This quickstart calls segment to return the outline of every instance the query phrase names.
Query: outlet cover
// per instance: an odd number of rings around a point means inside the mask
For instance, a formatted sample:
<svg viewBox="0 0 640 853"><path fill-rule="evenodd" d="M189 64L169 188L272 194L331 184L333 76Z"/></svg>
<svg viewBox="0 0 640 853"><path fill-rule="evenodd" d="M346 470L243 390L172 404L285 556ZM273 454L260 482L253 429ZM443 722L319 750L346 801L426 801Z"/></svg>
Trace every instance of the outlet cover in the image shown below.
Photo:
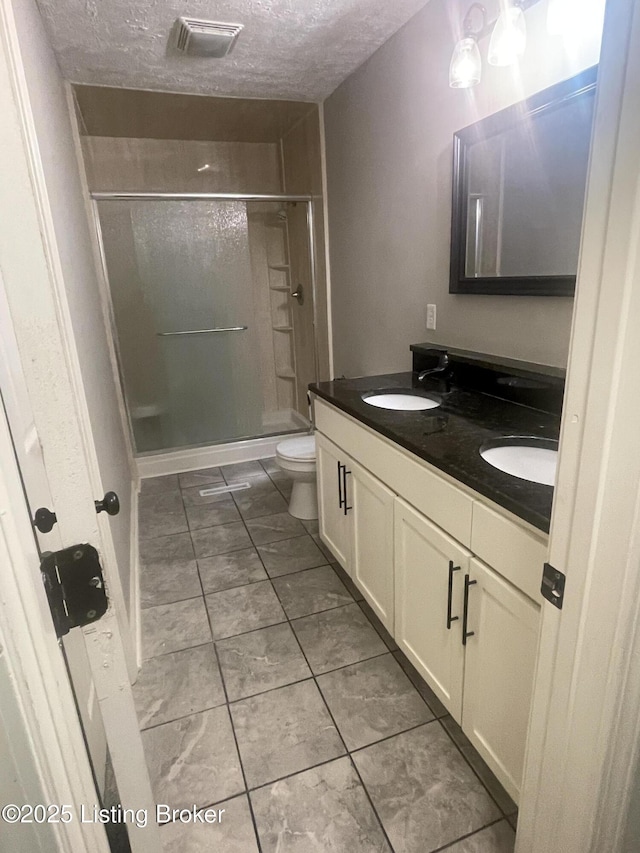
<svg viewBox="0 0 640 853"><path fill-rule="evenodd" d="M436 330L436 304L427 304L426 319L426 326L427 330Z"/></svg>

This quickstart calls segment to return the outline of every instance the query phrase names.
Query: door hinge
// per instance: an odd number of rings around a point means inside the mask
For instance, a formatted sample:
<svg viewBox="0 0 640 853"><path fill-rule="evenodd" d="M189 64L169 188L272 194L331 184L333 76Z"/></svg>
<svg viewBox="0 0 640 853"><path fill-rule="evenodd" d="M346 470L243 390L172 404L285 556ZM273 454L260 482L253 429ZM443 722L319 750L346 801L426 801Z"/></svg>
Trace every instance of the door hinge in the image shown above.
<svg viewBox="0 0 640 853"><path fill-rule="evenodd" d="M566 576L549 564L545 562L544 566L541 590L543 597L559 609L562 609L563 605Z"/></svg>
<svg viewBox="0 0 640 853"><path fill-rule="evenodd" d="M80 544L55 552L47 552L42 555L40 568L51 611L56 633L59 638L67 634L71 628L84 626L96 621L102 617L108 608L108 599L105 591L103 575L97 550L89 544Z"/></svg>

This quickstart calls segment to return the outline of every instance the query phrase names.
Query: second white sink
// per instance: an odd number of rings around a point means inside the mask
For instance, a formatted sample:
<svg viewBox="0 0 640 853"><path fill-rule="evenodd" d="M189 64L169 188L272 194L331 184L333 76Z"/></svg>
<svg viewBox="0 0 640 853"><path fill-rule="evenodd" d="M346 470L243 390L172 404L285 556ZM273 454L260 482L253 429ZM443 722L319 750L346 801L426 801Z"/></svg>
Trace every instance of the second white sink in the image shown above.
<svg viewBox="0 0 640 853"><path fill-rule="evenodd" d="M400 411L419 411L426 410L438 407L441 404L437 401L421 395L399 391L397 392L387 392L374 394L362 397L363 401L368 404L379 408Z"/></svg>
<svg viewBox="0 0 640 853"><path fill-rule="evenodd" d="M536 483L553 486L555 482L558 451L558 442L553 440L524 436L508 436L501 439L491 440L480 448L480 454L484 460L496 468L515 477Z"/></svg>

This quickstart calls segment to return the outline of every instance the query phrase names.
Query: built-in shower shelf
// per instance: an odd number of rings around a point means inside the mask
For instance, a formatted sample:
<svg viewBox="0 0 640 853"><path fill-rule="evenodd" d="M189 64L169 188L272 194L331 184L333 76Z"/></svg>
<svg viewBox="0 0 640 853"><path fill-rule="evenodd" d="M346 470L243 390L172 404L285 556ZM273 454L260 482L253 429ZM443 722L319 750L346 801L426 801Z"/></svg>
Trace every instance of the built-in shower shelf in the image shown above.
<svg viewBox="0 0 640 853"><path fill-rule="evenodd" d="M293 370L285 370L280 371L276 373L277 378L291 380L295 380L296 376Z"/></svg>
<svg viewBox="0 0 640 853"><path fill-rule="evenodd" d="M289 325L290 326L282 325L275 325L277 326L272 326L273 331L282 332L291 332L293 331L293 327Z"/></svg>
<svg viewBox="0 0 640 853"><path fill-rule="evenodd" d="M289 265L284 264L282 265L269 265L269 269L271 270L278 271L287 271L291 268L290 267Z"/></svg>
<svg viewBox="0 0 640 853"><path fill-rule="evenodd" d="M282 292L290 292L290 290L289 286L271 286L270 289L271 291Z"/></svg>

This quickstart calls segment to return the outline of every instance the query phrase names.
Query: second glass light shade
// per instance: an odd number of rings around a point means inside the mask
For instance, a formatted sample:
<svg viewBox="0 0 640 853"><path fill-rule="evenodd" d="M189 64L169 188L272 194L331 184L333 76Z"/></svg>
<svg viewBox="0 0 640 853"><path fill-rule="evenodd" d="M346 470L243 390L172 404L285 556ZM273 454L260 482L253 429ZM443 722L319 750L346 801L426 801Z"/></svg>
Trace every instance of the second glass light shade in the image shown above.
<svg viewBox="0 0 640 853"><path fill-rule="evenodd" d="M526 23L523 10L516 6L509 6L502 11L495 25L491 38L488 51L488 63L495 66L508 66L514 64L524 53L526 46Z"/></svg>

